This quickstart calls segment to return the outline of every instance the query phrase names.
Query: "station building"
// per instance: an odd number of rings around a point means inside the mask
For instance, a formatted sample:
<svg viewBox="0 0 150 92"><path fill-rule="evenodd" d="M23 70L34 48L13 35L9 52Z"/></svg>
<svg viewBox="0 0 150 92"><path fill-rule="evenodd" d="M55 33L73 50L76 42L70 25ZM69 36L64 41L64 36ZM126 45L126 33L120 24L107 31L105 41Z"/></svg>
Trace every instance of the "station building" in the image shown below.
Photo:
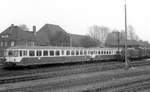
<svg viewBox="0 0 150 92"><path fill-rule="evenodd" d="M0 56L1 58L4 54L4 50L9 47L19 45L28 45L32 46L37 44L36 37L35 38L36 33L36 29L34 25L33 27L33 31L25 31L23 30L19 27L12 24L12 25L5 30L0 34Z"/></svg>
<svg viewBox="0 0 150 92"><path fill-rule="evenodd" d="M4 50L8 48L9 47L21 45L30 46L37 46L35 45L42 46L65 46L82 47L83 39L87 36L81 35L71 34L66 32L65 30L58 25L50 24L46 24L37 31L36 32L36 28L34 25L32 31L26 31L21 28L20 27L13 24L12 25L7 28L7 29L0 33L0 56L1 58L4 54Z"/></svg>
<svg viewBox="0 0 150 92"><path fill-rule="evenodd" d="M46 24L40 29L36 33L36 28L37 27L33 26L33 30L31 31L26 31L21 28L20 27L13 24L12 25L7 28L7 29L0 33L0 56L1 58L4 54L4 50L8 48L9 47L21 45L29 46L33 46L37 45L44 46L50 45L51 46L69 46L70 38L69 34L63 30L60 26L52 24Z"/></svg>

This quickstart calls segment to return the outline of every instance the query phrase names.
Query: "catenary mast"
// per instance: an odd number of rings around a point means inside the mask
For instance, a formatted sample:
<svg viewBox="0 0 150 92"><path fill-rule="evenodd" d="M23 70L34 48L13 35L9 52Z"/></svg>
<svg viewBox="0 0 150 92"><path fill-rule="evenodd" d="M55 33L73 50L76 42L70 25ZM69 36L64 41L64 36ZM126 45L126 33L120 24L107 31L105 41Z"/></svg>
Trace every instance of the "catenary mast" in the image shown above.
<svg viewBox="0 0 150 92"><path fill-rule="evenodd" d="M129 66L129 64L127 54L127 13L126 0L124 2L125 15L125 68L128 68Z"/></svg>

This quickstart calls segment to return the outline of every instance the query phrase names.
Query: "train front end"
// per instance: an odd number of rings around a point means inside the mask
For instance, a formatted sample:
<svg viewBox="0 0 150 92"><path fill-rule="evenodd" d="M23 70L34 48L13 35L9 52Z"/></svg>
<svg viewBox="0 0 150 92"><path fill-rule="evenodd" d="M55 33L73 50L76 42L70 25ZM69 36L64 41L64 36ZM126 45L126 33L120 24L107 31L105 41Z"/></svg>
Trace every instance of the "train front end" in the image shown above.
<svg viewBox="0 0 150 92"><path fill-rule="evenodd" d="M7 67L14 66L18 63L20 62L21 58L20 56L19 58L19 51L16 49L6 49L4 55L3 61L3 65Z"/></svg>

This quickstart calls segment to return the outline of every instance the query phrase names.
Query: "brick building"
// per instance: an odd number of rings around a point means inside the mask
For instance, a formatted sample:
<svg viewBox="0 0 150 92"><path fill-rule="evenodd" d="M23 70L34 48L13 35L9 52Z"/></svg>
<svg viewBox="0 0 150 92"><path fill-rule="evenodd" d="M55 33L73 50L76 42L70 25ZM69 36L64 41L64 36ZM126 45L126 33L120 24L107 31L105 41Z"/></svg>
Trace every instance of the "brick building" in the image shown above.
<svg viewBox="0 0 150 92"><path fill-rule="evenodd" d="M40 29L39 30L36 34L36 38L38 43L38 45L44 45L59 46L69 46L70 44L70 35L63 29L58 25L50 24L46 24Z"/></svg>
<svg viewBox="0 0 150 92"><path fill-rule="evenodd" d="M40 45L44 46L48 45L55 46L65 46L82 47L82 46L84 47L83 43L84 43L87 37L83 35L70 34L68 33L58 25L50 24L46 24L40 29L36 33L36 28L34 25L32 31L25 31L21 28L12 24L12 25L5 30L0 34L0 56L1 58L4 54L4 50L9 47L19 45L25 45L29 46ZM93 38L92 40L91 38L90 41L94 42Z"/></svg>
<svg viewBox="0 0 150 92"><path fill-rule="evenodd" d="M0 57L3 56L4 52L5 49L12 46L21 45L36 45L37 42L36 41L35 32L36 34L36 29L34 26L33 29L35 30L31 31L25 31L23 30L19 27L12 24L12 25L5 30L0 34Z"/></svg>

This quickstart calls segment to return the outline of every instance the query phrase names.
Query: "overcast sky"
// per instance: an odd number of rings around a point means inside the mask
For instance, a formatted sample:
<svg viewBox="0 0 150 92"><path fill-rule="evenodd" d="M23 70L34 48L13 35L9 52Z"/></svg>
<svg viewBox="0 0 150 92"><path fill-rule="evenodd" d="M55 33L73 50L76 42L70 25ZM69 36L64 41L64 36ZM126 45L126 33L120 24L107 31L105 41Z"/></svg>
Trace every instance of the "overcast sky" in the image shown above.
<svg viewBox="0 0 150 92"><path fill-rule="evenodd" d="M124 29L124 0L0 0L0 31L4 30L12 24L18 25L21 24L26 24L31 30L31 26L36 25L38 30L40 28L47 23L60 25L63 29L70 33L80 34L84 34L88 33L88 27L92 26L93 25L106 26L110 28L111 30L116 29L120 30ZM127 0L127 9L128 25L132 25L134 27L135 31L141 39L150 41L150 0Z"/></svg>

